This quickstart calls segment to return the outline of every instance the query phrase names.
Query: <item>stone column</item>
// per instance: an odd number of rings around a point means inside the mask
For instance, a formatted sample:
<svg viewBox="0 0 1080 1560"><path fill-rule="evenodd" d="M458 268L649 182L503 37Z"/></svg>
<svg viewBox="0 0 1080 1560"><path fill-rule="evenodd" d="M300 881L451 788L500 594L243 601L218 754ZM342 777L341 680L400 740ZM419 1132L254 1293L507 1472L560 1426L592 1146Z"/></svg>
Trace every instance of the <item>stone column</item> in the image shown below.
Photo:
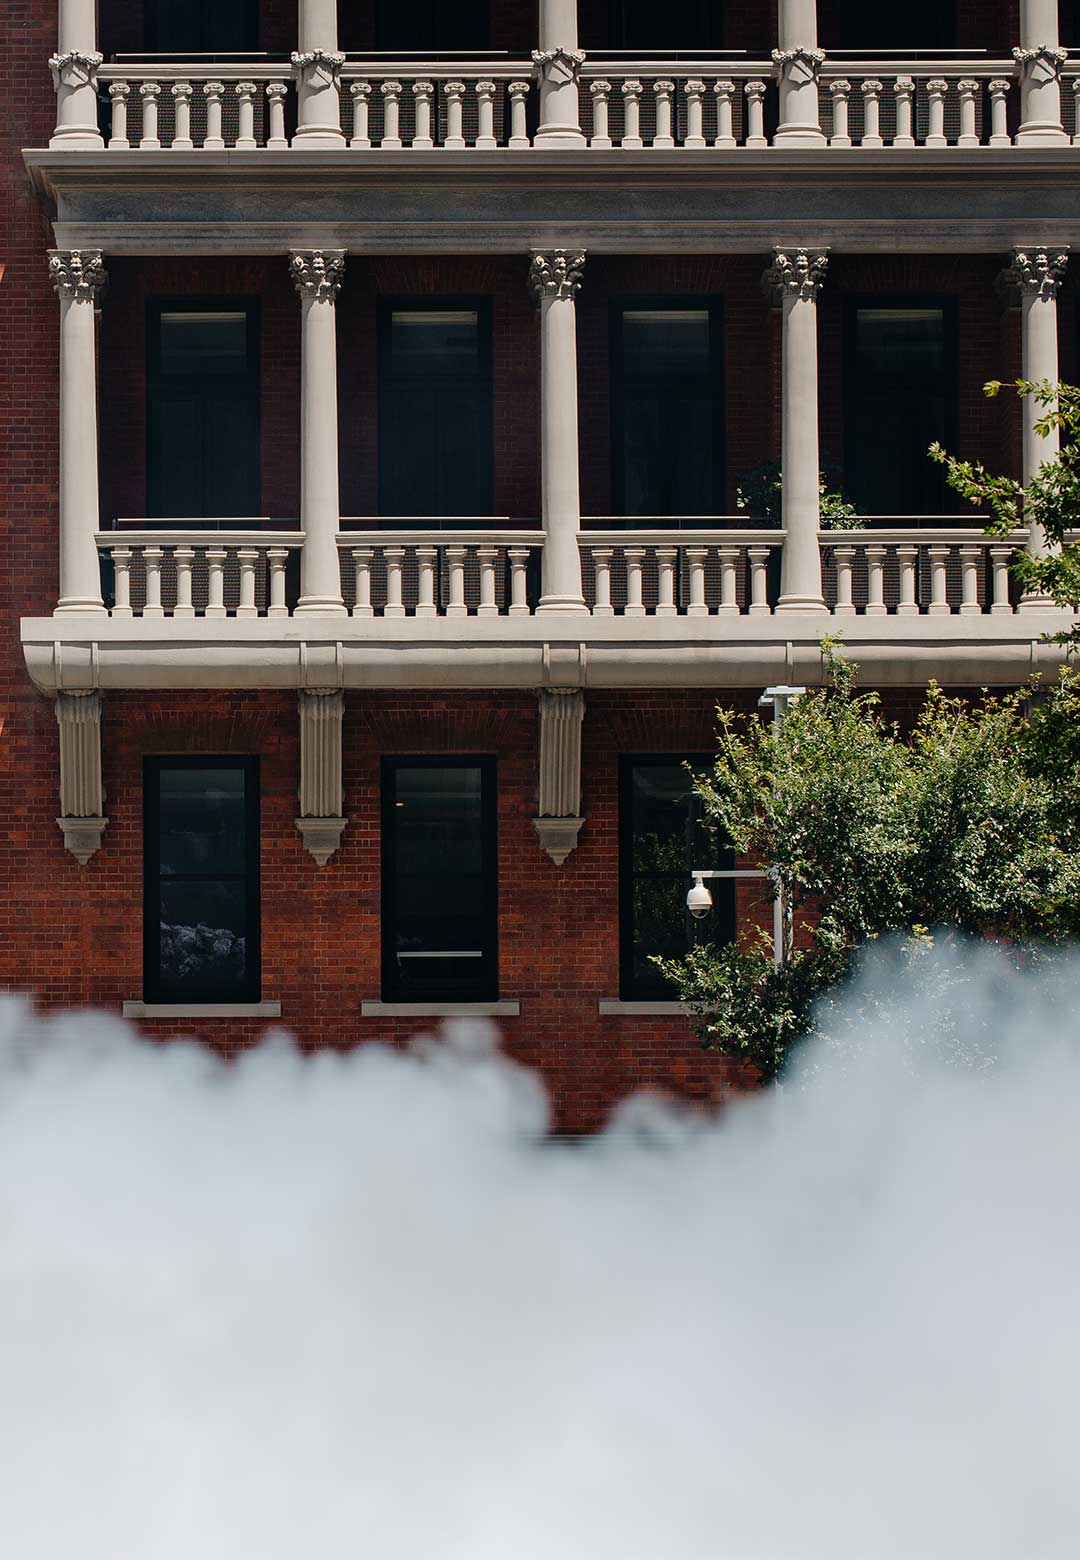
<svg viewBox="0 0 1080 1560"><path fill-rule="evenodd" d="M538 72L540 87L540 115L534 145L547 149L585 146L585 141L580 124L578 78L585 56L578 48L577 0L539 0L539 27L540 47L531 55Z"/></svg>
<svg viewBox="0 0 1080 1560"><path fill-rule="evenodd" d="M772 55L779 77L779 123L773 143L826 146L826 138L820 126L818 78L825 56L818 48L817 0L779 0L778 24L779 48Z"/></svg>
<svg viewBox="0 0 1080 1560"><path fill-rule="evenodd" d="M291 60L298 77L298 121L293 140L296 146L313 148L345 145L340 126L340 104L338 78L345 58L337 49L337 0L298 0L298 51L292 53Z"/></svg>
<svg viewBox="0 0 1080 1560"><path fill-rule="evenodd" d="M1056 384L1059 378L1057 296L1067 266L1068 251L1060 245L1055 251L1014 249L1009 278L1020 290L1022 318L1022 377L1033 382L1046 380ZM1060 446L1058 431L1054 428L1045 439L1034 430L1041 413L1038 406L1030 396L1024 401L1023 482L1026 488L1043 464L1057 459ZM1029 520L1027 549L1035 557L1047 557L1048 545L1043 528ZM1025 595L1022 606L1052 606L1050 599L1039 595Z"/></svg>
<svg viewBox="0 0 1080 1560"><path fill-rule="evenodd" d="M60 566L58 612L103 612L96 534L99 522L95 304L107 280L100 251L52 250L48 259L50 278L60 300L59 505Z"/></svg>
<svg viewBox="0 0 1080 1560"><path fill-rule="evenodd" d="M820 549L820 466L818 420L818 371L817 300L827 265L826 252L776 248L773 264L763 278L768 289L780 300L783 312L782 374L782 508L785 531L778 610L824 611Z"/></svg>
<svg viewBox="0 0 1080 1560"><path fill-rule="evenodd" d="M585 253L557 251L532 256L529 278L530 289L541 310L541 387L542 521L545 532L542 567L542 593L538 611L587 611L583 597L578 536L580 523L576 322L576 296L581 284Z"/></svg>
<svg viewBox="0 0 1080 1560"><path fill-rule="evenodd" d="M104 143L98 129L95 78L103 58L96 48L96 0L59 0L58 51L48 60L57 96L57 120L49 146L94 149L101 149Z"/></svg>
<svg viewBox="0 0 1080 1560"><path fill-rule="evenodd" d="M335 305L344 271L344 250L290 251L290 273L301 299L301 526L305 535L301 553L301 592L296 612L345 613L336 538L339 526L338 417Z"/></svg>
<svg viewBox="0 0 1080 1560"><path fill-rule="evenodd" d="M1021 121L1016 138L1018 145L1067 145L1068 138L1061 121L1060 73L1068 52L1059 47L1059 29L1058 0L1020 0L1020 47L1013 50L1021 80Z"/></svg>

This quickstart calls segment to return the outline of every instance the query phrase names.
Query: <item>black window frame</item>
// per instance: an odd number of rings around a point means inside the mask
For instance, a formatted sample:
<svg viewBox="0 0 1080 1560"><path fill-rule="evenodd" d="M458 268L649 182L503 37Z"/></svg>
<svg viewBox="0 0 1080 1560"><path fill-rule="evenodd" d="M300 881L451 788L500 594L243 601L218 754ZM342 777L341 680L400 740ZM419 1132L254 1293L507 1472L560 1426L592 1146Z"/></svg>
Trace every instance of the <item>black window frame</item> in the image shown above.
<svg viewBox="0 0 1080 1560"><path fill-rule="evenodd" d="M498 760L494 754L383 754L380 767L380 806L381 828L380 853L380 961L382 1001L388 1002L496 1002L500 997L499 938ZM441 995L433 989L418 995L400 984L396 944L396 899L395 840L397 816L393 778L399 769L445 768L478 769L481 775L481 841L485 907L485 928L480 973L475 989L465 992L460 984Z"/></svg>
<svg viewBox="0 0 1080 1560"><path fill-rule="evenodd" d="M726 507L727 455L726 422L725 311L723 296L718 294L667 295L620 295L611 298L609 304L609 393L611 448L610 464L613 513L619 517L633 519L627 507L625 460L625 403L627 382L648 385L660 383L659 379L628 380L623 363L623 318L626 313L640 311L709 311L710 372L707 380L711 389L713 413L711 422L712 504L704 513L714 516L722 515ZM690 383L673 376L664 376L664 383ZM672 515L655 517L675 521L684 517Z"/></svg>
<svg viewBox="0 0 1080 1560"><path fill-rule="evenodd" d="M205 400L205 384L244 386L250 401L253 415L254 483L252 518L259 515L262 505L262 414L261 299L256 295L227 296L186 294L177 296L152 296L146 300L146 401L145 409L146 507L148 518L163 522L189 516L166 516L160 513L160 475L155 449L155 397L164 389L189 391L193 399ZM247 366L245 374L236 378L164 375L161 370L161 317L169 313L245 313ZM221 517L219 512L189 517L210 519Z"/></svg>
<svg viewBox="0 0 1080 1560"><path fill-rule="evenodd" d="M678 995L658 972L645 983L635 977L633 896L636 876L634 869L634 835L633 778L635 770L643 767L674 768L687 765L710 773L715 763L715 753L647 753L619 754L618 767L618 832L619 994L622 1001L673 1001ZM722 896L729 897L733 935L738 935L736 880L712 880L710 887L715 906ZM715 940L710 934L710 920L687 920L691 946ZM711 861L687 862L685 885L688 892L692 884L691 869L695 866L707 869L720 853L715 845L709 852ZM731 846L721 852L730 858L730 867L735 868L735 858Z"/></svg>
<svg viewBox="0 0 1080 1560"><path fill-rule="evenodd" d="M143 1000L148 1003L182 1005L201 1002L246 1004L260 1001L262 984L261 938L261 817L260 758L253 755L163 754L143 757L143 847L144 871L143 922ZM160 890L163 879L160 869L160 776L163 771L179 769L238 769L244 771L245 839L244 873L218 874L219 881L245 880L248 888L245 952L245 981L233 996L223 997L219 991L200 997L188 988L179 993L162 981L160 969ZM170 875L165 881L208 880L209 873Z"/></svg>
<svg viewBox="0 0 1080 1560"><path fill-rule="evenodd" d="M485 448L483 477L488 493L487 514L493 512L495 484L495 397L494 393L493 300L490 295L387 295L378 299L376 320L377 352L377 464L378 512L381 519L398 520L426 517L401 515L389 503L385 484L384 440L389 439L392 389L409 381L393 379L391 368L392 321L395 313L475 312L477 319L477 334L479 369L475 385L485 394L483 419L487 435ZM440 381L431 379L414 383L440 384L449 391L465 381L446 378ZM440 513L428 517L434 520L456 518L439 505Z"/></svg>
<svg viewBox="0 0 1080 1560"><path fill-rule="evenodd" d="M850 465L854 408L861 399L857 391L857 317L859 309L941 309L943 317L943 346L951 380L944 396L945 418L939 441L948 449L955 449L958 442L960 383L959 337L959 299L955 293L907 291L883 293L865 292L844 294L842 358L843 362L843 444L845 469ZM941 501L938 512L945 514L959 507L948 489L941 468L934 468L939 474Z"/></svg>

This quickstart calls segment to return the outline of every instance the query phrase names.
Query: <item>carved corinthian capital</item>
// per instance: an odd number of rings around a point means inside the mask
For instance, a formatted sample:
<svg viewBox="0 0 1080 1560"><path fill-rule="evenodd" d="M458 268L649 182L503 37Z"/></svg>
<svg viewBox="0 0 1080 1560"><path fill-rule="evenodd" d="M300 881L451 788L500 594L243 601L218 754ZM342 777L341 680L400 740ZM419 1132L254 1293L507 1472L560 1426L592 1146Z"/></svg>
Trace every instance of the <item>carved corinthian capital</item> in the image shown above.
<svg viewBox="0 0 1080 1560"><path fill-rule="evenodd" d="M774 250L774 261L763 275L763 287L778 303L786 295L809 301L815 301L824 282L828 261L827 252L823 250L785 249L779 246Z"/></svg>
<svg viewBox="0 0 1080 1560"><path fill-rule="evenodd" d="M544 51L534 50L531 57L535 67L541 76L547 75L561 85L577 80L586 59L585 51L571 50L561 47L554 47Z"/></svg>
<svg viewBox="0 0 1080 1560"><path fill-rule="evenodd" d="M101 250L49 250L48 255L49 278L58 296L72 298L77 301L94 303L104 288L107 280Z"/></svg>
<svg viewBox="0 0 1080 1560"><path fill-rule="evenodd" d="M537 305L546 297L574 301L582 283L586 252L581 250L573 251L554 250L547 253L534 253L531 259L529 275L529 290Z"/></svg>
<svg viewBox="0 0 1080 1560"><path fill-rule="evenodd" d="M344 273L345 250L312 250L290 252L289 271L297 291L301 297L310 297L317 302L334 303L340 291Z"/></svg>
<svg viewBox="0 0 1080 1560"><path fill-rule="evenodd" d="M292 66L300 72L310 70L314 73L320 70L328 80L336 80L345 62L345 53L314 49L301 52L293 51L290 57Z"/></svg>
<svg viewBox="0 0 1080 1560"><path fill-rule="evenodd" d="M62 85L69 88L76 88L88 85L93 81L103 61L103 57L101 53L69 50L51 56L48 62L55 91Z"/></svg>
<svg viewBox="0 0 1080 1560"><path fill-rule="evenodd" d="M1032 47L1014 47L1011 54L1019 68L1030 67L1033 71L1039 64L1043 67L1048 76L1059 77L1063 66L1068 58L1068 50L1064 48L1052 48L1047 45L1040 45Z"/></svg>
<svg viewBox="0 0 1080 1560"><path fill-rule="evenodd" d="M1053 250L1016 248L1013 252L1012 263L1007 273L1008 281L1023 292L1033 294L1042 299L1052 299L1056 297L1067 268L1068 250L1064 245Z"/></svg>
<svg viewBox="0 0 1080 1560"><path fill-rule="evenodd" d="M774 49L771 56L778 75L782 75L786 69L793 76L797 68L802 71L804 81L816 81L826 58L825 52L818 49L808 49L804 47L795 47L784 50Z"/></svg>

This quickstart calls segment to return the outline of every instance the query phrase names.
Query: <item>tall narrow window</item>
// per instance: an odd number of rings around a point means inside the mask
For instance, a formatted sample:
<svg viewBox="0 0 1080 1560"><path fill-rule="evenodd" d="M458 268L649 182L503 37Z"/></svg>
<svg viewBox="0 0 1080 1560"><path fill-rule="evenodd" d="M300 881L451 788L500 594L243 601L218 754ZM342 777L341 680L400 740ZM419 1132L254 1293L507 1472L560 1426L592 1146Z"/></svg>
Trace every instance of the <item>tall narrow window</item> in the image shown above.
<svg viewBox="0 0 1080 1560"><path fill-rule="evenodd" d="M377 50L421 53L483 51L490 48L490 0L410 0L407 5L398 0L378 0L376 8L376 46Z"/></svg>
<svg viewBox="0 0 1080 1560"><path fill-rule="evenodd" d="M497 911L496 767L494 758L387 758L383 764L382 903L383 996L387 1001L484 1001L498 998Z"/></svg>
<svg viewBox="0 0 1080 1560"><path fill-rule="evenodd" d="M145 46L148 52L173 57L189 54L251 54L259 49L259 15L258 0L147 0L144 15Z"/></svg>
<svg viewBox="0 0 1080 1560"><path fill-rule="evenodd" d="M907 51L957 47L957 0L908 0L903 4L890 3L871 5L865 0L822 0L819 12L819 34L823 47L838 49L893 49Z"/></svg>
<svg viewBox="0 0 1080 1560"><path fill-rule="evenodd" d="M730 870L734 865L733 855L702 822L701 805L685 763L705 772L712 762L706 757L624 757L620 775L620 983L622 1000L671 1000L677 994L652 962L653 955L677 959L701 941L718 945L734 940L735 930L734 880L717 880L711 884L714 906L707 920L695 921L685 907L693 869Z"/></svg>
<svg viewBox="0 0 1080 1560"><path fill-rule="evenodd" d="M201 300L151 301L148 314L148 513L155 518L221 517L238 518L257 516L260 504L258 313L256 302Z"/></svg>
<svg viewBox="0 0 1080 1560"><path fill-rule="evenodd" d="M720 303L712 301L678 303L621 303L614 306L612 318L612 430L614 502L619 515L682 518L723 513L724 439L722 392L722 317Z"/></svg>
<svg viewBox="0 0 1080 1560"><path fill-rule="evenodd" d="M623 50L658 52L720 48L723 44L723 4L718 0L684 0L678 5L659 6L652 0L610 0L608 47Z"/></svg>
<svg viewBox="0 0 1080 1560"><path fill-rule="evenodd" d="M489 307L484 302L423 304L411 302L385 305L380 318L379 469L380 513L385 516L432 517L489 516L493 503L493 421Z"/></svg>
<svg viewBox="0 0 1080 1560"><path fill-rule="evenodd" d="M947 447L955 446L957 371L953 304L949 300L911 299L849 300L847 320L844 486L863 514L904 517L947 512L951 508L941 470L928 456L929 445L937 439Z"/></svg>
<svg viewBox="0 0 1080 1560"><path fill-rule="evenodd" d="M260 995L260 912L258 759L193 757L146 759L144 781L145 906L144 911L144 995L149 1002L256 1002Z"/></svg>

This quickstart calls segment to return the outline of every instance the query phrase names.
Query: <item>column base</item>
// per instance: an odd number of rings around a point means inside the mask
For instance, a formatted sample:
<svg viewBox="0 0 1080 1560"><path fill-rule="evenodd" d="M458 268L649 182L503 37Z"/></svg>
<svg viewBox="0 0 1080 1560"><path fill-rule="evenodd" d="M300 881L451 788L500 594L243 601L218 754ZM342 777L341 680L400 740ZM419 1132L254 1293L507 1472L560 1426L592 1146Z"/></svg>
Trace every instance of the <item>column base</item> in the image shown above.
<svg viewBox="0 0 1080 1560"><path fill-rule="evenodd" d="M773 146L792 144L802 147L811 146L827 147L828 142L824 132L819 126L808 124L779 125L773 136Z"/></svg>
<svg viewBox="0 0 1080 1560"><path fill-rule="evenodd" d="M91 613L98 614L106 614L106 609L100 597L96 598L61 597L54 610L54 615L81 614Z"/></svg>
<svg viewBox="0 0 1080 1560"><path fill-rule="evenodd" d="M295 609L295 615L308 615L313 614L347 616L347 610L341 597L330 598L306 597L300 599Z"/></svg>
<svg viewBox="0 0 1080 1560"><path fill-rule="evenodd" d="M589 610L582 596L568 596L546 595L540 598L537 608L537 614L553 612L571 612L588 614Z"/></svg>
<svg viewBox="0 0 1080 1560"><path fill-rule="evenodd" d="M827 613L827 609L822 596L786 594L780 597L777 603L776 612L782 612L790 611Z"/></svg>
<svg viewBox="0 0 1080 1560"><path fill-rule="evenodd" d="M106 144L94 125L55 130L49 142L49 149L103 150Z"/></svg>
<svg viewBox="0 0 1080 1560"><path fill-rule="evenodd" d="M320 149L346 147L346 138L342 132L331 127L313 127L309 129L298 127L292 138L292 148Z"/></svg>
<svg viewBox="0 0 1080 1560"><path fill-rule="evenodd" d="M543 149L579 149L587 146L586 138L578 125L552 125L538 127L534 137L534 146Z"/></svg>
<svg viewBox="0 0 1080 1560"><path fill-rule="evenodd" d="M1040 593L1025 593L1018 604L1020 612L1035 611L1055 611L1060 610L1059 606L1050 596Z"/></svg>
<svg viewBox="0 0 1080 1560"><path fill-rule="evenodd" d="M1035 122L1028 125L1022 125L1018 128L1015 139L1016 146L1038 147L1070 144L1069 136L1061 124Z"/></svg>

